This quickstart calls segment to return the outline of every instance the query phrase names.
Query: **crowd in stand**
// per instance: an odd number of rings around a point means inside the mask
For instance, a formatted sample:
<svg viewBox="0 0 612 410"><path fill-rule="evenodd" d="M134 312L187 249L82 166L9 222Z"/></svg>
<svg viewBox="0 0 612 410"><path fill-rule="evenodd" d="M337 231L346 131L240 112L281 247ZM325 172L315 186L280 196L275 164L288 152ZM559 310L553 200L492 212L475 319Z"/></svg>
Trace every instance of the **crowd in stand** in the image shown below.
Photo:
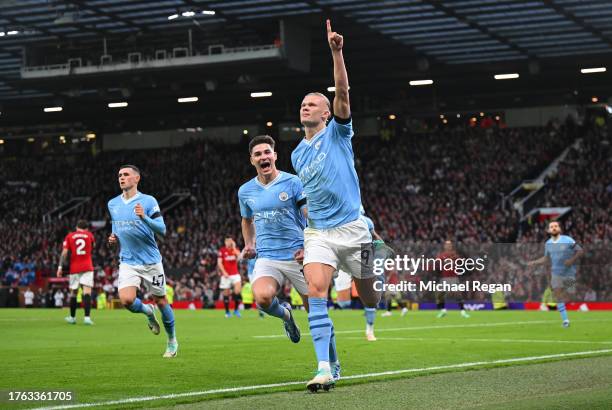
<svg viewBox="0 0 612 410"><path fill-rule="evenodd" d="M113 293L116 282L116 254L105 246L110 228L106 205L109 199L119 194L117 171L121 164L136 164L142 171L141 191L156 196L159 201L174 192L189 192L188 199L165 214L168 235L158 240L167 270L180 269L190 272L174 279L177 299L214 299L218 292L217 250L226 234L240 239L240 219L237 198L238 187L255 174L248 160L247 142L238 145L196 141L179 148L141 151L103 152L97 155L75 156L67 159L21 158L0 160L0 236L0 280L5 285L29 285L33 280L33 271L43 276L53 276L58 263L62 240L77 219L106 222L105 226L95 229L94 263L100 273L98 284ZM529 128L467 127L431 129L420 132L396 133L383 139L374 137L355 138L354 147L364 206L381 236L401 252L408 253L414 244L423 241L439 243L448 238L461 243L513 242L518 239L519 220L515 211L503 206L502 198L524 179L536 176L580 134L575 128L552 123L546 127ZM609 140L592 132L587 134L580 149L570 154L550 183L543 205L572 206L574 210L569 223L575 239L610 241L612 228L608 222L612 192ZM510 258L499 262L495 275L516 283L517 297L523 299L538 298L543 279L534 277ZM45 214L75 196L91 197L87 202L62 219L52 216L52 222L42 222ZM278 168L291 172L290 155L294 142L278 142ZM541 242L544 238L543 231L536 226L521 239Z"/></svg>
<svg viewBox="0 0 612 410"><path fill-rule="evenodd" d="M544 195L537 205L544 207L572 207L569 215L565 218L564 231L578 242L587 251L580 267L579 293L595 295L598 300L612 300L612 265L610 261L612 253L612 225L610 221L612 210L612 142L605 127L590 127L582 136L582 140L576 148L572 148L553 176L548 179L544 188ZM546 221L538 222L533 221L522 234L519 240L525 243L546 241Z"/></svg>
<svg viewBox="0 0 612 410"><path fill-rule="evenodd" d="M441 132L399 137L386 144L372 144L361 140L357 152L361 145L369 147L359 157L365 209L369 211L385 237L393 241L441 241L445 239L507 242L515 239L518 222L514 213L501 207L502 197L516 186L521 180L542 170L574 137L562 128L552 127L544 128L500 129L457 129Z"/></svg>

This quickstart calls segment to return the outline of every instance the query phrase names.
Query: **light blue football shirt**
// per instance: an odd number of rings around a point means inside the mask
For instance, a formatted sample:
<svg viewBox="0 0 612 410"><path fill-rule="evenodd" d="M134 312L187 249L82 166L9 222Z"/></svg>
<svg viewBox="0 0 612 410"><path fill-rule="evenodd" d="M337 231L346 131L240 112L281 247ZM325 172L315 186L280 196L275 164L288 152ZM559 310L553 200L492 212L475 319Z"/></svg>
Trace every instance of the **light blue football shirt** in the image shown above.
<svg viewBox="0 0 612 410"><path fill-rule="evenodd" d="M576 266L575 264L569 267L565 266L564 262L574 256L577 251L581 249L580 245L577 244L574 239L566 235L560 235L558 240L554 242L551 237L545 244L545 255L550 257L551 263L551 271L553 275L564 276L576 276Z"/></svg>
<svg viewBox="0 0 612 410"><path fill-rule="evenodd" d="M354 156L351 141L354 134L351 119L345 124L340 124L335 117L326 127L314 136L310 141L303 139L291 154L292 164L303 184L308 202L308 226L317 229L327 229L337 227L357 220L360 215L361 198L358 178L354 164Z"/></svg>
<svg viewBox="0 0 612 410"><path fill-rule="evenodd" d="M138 217L134 211L136 204L140 203L143 208L146 215L153 219L162 218L157 200L152 196L138 192L137 194L128 200L125 200L121 194L108 202L108 208L111 216L112 232L118 237L120 246L120 262L130 265L147 265L160 263L162 258L156 242L154 233L151 228Z"/></svg>
<svg viewBox="0 0 612 410"><path fill-rule="evenodd" d="M257 258L265 258L275 260L293 260L293 256L296 250L303 248L303 232L306 222L301 210L306 204L306 199L301 181L297 176L280 171L278 177L265 186L255 177L240 187L238 193L241 217L246 218L254 218Z"/></svg>

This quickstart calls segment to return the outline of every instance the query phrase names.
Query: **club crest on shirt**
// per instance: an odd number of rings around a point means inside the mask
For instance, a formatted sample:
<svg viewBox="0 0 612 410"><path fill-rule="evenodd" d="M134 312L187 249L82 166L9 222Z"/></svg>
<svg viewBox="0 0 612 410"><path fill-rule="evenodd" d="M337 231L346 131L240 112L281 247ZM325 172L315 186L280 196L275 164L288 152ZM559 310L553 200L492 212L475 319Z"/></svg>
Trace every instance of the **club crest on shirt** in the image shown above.
<svg viewBox="0 0 612 410"><path fill-rule="evenodd" d="M320 147L322 142L320 139L318 142L316 142L314 146L315 150L319 150Z"/></svg>
<svg viewBox="0 0 612 410"><path fill-rule="evenodd" d="M283 191L279 195L279 199L284 202L288 200L289 196L287 193Z"/></svg>

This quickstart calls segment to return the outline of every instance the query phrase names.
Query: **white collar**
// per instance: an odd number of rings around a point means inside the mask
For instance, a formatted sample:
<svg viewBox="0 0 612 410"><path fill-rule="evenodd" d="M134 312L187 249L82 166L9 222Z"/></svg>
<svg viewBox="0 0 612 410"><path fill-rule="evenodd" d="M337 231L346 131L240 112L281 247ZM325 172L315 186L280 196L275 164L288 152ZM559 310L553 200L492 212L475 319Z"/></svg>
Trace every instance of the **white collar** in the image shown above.
<svg viewBox="0 0 612 410"><path fill-rule="evenodd" d="M303 141L308 145L312 145L313 141L322 135L327 128L327 126L324 127L324 128L319 131L309 140L307 140L304 136Z"/></svg>
<svg viewBox="0 0 612 410"><path fill-rule="evenodd" d="M124 204L128 204L137 198L139 198L141 194L138 190L137 192L134 196L129 199L126 200L124 196L123 197L123 193L120 195L121 199Z"/></svg>
<svg viewBox="0 0 612 410"><path fill-rule="evenodd" d="M269 188L280 180L282 173L282 171L279 171L279 173L275 179L266 184L261 183L257 177L255 177L255 180L258 185L265 189L267 189Z"/></svg>

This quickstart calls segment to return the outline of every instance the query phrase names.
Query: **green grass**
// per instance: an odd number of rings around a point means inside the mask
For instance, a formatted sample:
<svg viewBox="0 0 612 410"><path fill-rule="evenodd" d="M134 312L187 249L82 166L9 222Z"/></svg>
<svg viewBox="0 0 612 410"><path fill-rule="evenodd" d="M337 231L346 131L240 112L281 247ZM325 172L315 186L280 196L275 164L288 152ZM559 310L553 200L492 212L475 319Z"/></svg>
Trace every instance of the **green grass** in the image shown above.
<svg viewBox="0 0 612 410"><path fill-rule="evenodd" d="M286 392L236 398L220 399L207 403L210 409L268 409L271 403L291 403L291 409L333 408L354 408L363 409L383 408L442 409L503 408L526 409L575 409L588 403L588 408L609 408L611 401L611 378L612 357L600 357L557 362L469 371L458 373L445 373L413 378L353 385L339 389L331 394L309 395L303 392ZM191 410L198 408L202 403L175 406L174 409Z"/></svg>
<svg viewBox="0 0 612 410"><path fill-rule="evenodd" d="M612 349L612 312L570 312L572 328L562 329L558 312L474 312L471 319L460 318L457 312L450 312L448 317L436 320L434 312L411 312L402 319L397 313L391 318L376 318L377 342L365 342L363 314L357 311L332 311L344 377L403 369L424 369L400 374L342 380L333 392L316 395L306 394L302 383L279 387L201 395L103 406L97 408L206 407L264 408L274 402L283 407L370 407L456 408L501 406L512 408L552 407L557 408L595 407L612 402L612 352L586 356L505 363L483 363L453 368L448 365L577 352ZM166 337L150 335L144 317L121 310L92 312L95 327L82 326L82 311L78 312L79 325L71 326L62 321L67 311L2 309L0 313L3 345L0 351L0 390L74 390L80 404L123 399L306 380L311 377L316 365L311 338L306 334L298 345L291 344L284 335L280 321L275 318L258 319L255 312L247 312L242 319L225 319L221 311L176 311L179 356L174 359L162 359ZM308 328L305 312L296 312L297 321L305 334ZM21 403L10 408L29 407ZM253 336L280 336L258 339Z"/></svg>

